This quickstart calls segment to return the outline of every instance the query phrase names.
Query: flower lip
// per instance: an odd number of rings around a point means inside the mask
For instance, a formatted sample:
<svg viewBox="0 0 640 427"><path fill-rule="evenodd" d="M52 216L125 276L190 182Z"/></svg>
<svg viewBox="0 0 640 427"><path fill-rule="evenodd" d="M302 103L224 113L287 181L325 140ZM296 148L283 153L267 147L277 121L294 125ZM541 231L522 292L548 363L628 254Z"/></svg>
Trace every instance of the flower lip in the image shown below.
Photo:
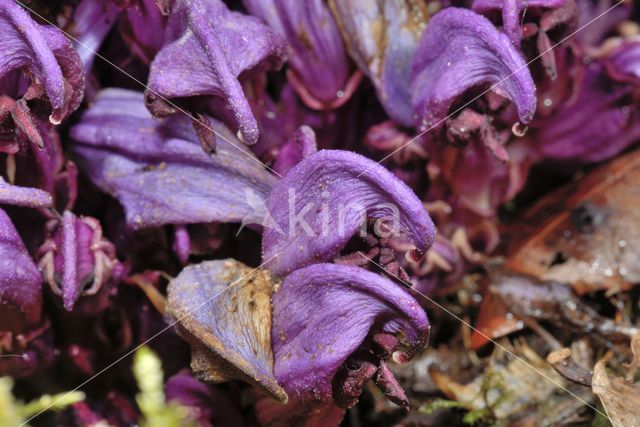
<svg viewBox="0 0 640 427"><path fill-rule="evenodd" d="M420 252L426 252L435 240L435 228L425 208L410 188L379 164L356 153L338 150L323 150L308 156L286 174L272 189L266 206L275 226L265 228L263 236L263 259L269 259L276 254L281 254L267 265L276 273L283 275L301 267L317 262L329 261L338 256L341 250L364 223L364 217L376 220L378 224L384 224L390 219L392 223L392 233L406 236Z"/></svg>
<svg viewBox="0 0 640 427"><path fill-rule="evenodd" d="M469 10L451 7L436 14L431 20L423 35L414 57L412 83L414 111L417 115L419 128L423 130L442 125L452 105L465 92L471 88L489 84L494 85L493 89L508 97L515 105L520 121L525 124L531 121L535 112L537 102L534 82L523 57L506 35L498 31L488 19Z"/></svg>

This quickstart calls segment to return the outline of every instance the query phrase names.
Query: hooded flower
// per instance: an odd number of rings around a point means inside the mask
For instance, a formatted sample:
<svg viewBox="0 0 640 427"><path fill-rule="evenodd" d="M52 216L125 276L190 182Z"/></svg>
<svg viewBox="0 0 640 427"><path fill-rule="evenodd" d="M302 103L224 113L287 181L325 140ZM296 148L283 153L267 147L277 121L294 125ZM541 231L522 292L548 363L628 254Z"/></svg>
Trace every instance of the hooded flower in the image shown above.
<svg viewBox="0 0 640 427"><path fill-rule="evenodd" d="M238 138L248 144L256 144L258 137L258 127L240 82L270 68L279 68L284 57L285 47L283 40L273 31L260 22L257 18L229 10L221 0L178 0L173 4L166 26L164 45L151 64L146 100L149 109L155 115L160 117L177 112L176 105L196 113L213 113L238 132Z"/></svg>
<svg viewBox="0 0 640 427"><path fill-rule="evenodd" d="M239 222L255 213L246 197L247 189L265 199L275 179L234 137L223 125L212 119L212 127L234 145L221 139L216 155L209 155L202 151L195 132L189 124L189 119L182 115L162 120L154 119L145 108L141 93L117 89L106 89L98 95L95 105L85 113L80 123L71 129L71 136L76 142L73 147L80 165L98 187L116 197L125 208L127 223L134 228L152 227L167 224L186 224L216 221L225 222Z"/></svg>
<svg viewBox="0 0 640 427"><path fill-rule="evenodd" d="M267 202L268 211L273 222L265 228L263 239L263 258L268 260L278 254L269 264L269 268L278 274L284 274L315 262L329 261L335 258L368 219L377 220L380 227L384 225L391 228L393 233L402 234L413 244L418 253L424 253L434 241L435 229L426 211L411 189L382 166L358 154L337 150L323 150L307 157L289 172L274 187Z"/></svg>
<svg viewBox="0 0 640 427"><path fill-rule="evenodd" d="M384 361L390 358L401 363L408 361L427 344L429 329L426 315L417 302L398 285L381 276L357 267L332 264L318 264L295 271L280 284L267 272L249 268L234 260L219 260L188 266L169 286L168 311L178 320L183 336L192 344L192 368L201 379L217 382L238 379L254 384L259 390L282 401L292 398L286 419L292 420L321 408L342 415L336 406L347 409L356 403L363 384L371 379L395 402L404 406L409 405L405 395Z"/></svg>
<svg viewBox="0 0 640 427"><path fill-rule="evenodd" d="M51 26L37 24L22 7L12 0L0 0L0 32L2 41L0 60L0 151L11 152L18 151L15 142L3 147L2 139L12 141L16 129L28 139L38 145L42 146L42 139L35 123L35 117L47 117L51 123L58 124L78 107L83 97L84 79L80 58L62 32Z"/></svg>
<svg viewBox="0 0 640 427"><path fill-rule="evenodd" d="M426 25L429 16L425 2L418 0L388 0L380 1L358 0L328 0L343 35L349 53L361 71L372 80L381 103L391 118L405 126L412 126L415 121L411 105L411 63L421 35Z"/></svg>
<svg viewBox="0 0 640 427"><path fill-rule="evenodd" d="M506 35L498 31L489 20L469 10L456 8L447 8L433 17L423 35L414 57L412 85L414 110L418 118L417 124L422 131L441 126L450 109L469 89L495 84L494 91L512 101L516 108L519 119L524 124L530 122L536 109L536 95L533 80L522 55L513 45Z"/></svg>
<svg viewBox="0 0 640 427"><path fill-rule="evenodd" d="M351 75L351 66L337 25L326 3L322 0L299 1L295 0L242 0L252 14L261 18L288 42L290 53L288 60L290 68L288 75L289 81L306 105L315 109L332 109L344 104L350 97L360 80L360 74Z"/></svg>

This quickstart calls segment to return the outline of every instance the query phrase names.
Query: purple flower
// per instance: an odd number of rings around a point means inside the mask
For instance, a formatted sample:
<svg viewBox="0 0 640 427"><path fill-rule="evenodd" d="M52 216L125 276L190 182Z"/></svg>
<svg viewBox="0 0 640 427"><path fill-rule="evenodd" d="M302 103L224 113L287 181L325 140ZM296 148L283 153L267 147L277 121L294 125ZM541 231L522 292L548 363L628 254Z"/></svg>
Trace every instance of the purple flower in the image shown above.
<svg viewBox="0 0 640 427"><path fill-rule="evenodd" d="M36 144L42 147L42 139L36 124L36 117L47 117L52 124L58 124L78 107L83 97L84 79L80 58L66 37L57 29L50 26L37 24L22 7L12 0L0 0L0 33L3 41L0 59L0 152L17 152L16 132Z"/></svg>
<svg viewBox="0 0 640 427"><path fill-rule="evenodd" d="M294 0L242 0L252 14L261 18L288 42L290 53L288 59L289 69L288 80L305 104L314 109L325 110L339 107L348 100L360 81L360 74L351 74L351 66L339 30L328 6L323 0L298 1Z"/></svg>
<svg viewBox="0 0 640 427"><path fill-rule="evenodd" d="M333 264L317 264L292 272L280 285L268 271L252 269L234 260L219 260L188 266L169 285L168 311L178 320L180 333L192 346L192 369L201 380L217 382L238 379L252 384L265 393L285 403L291 397L289 419L307 413L313 408L352 407L357 401L363 384L372 379L395 403L408 407L406 396L384 362L390 358L399 363L408 361L427 344L429 325L425 313L413 297L398 285L379 275L357 267Z"/></svg>
<svg viewBox="0 0 640 427"><path fill-rule="evenodd" d="M329 261L336 257L367 219L379 220L378 225L391 227L394 233L403 233L415 247L418 253L424 253L433 243L435 236L435 228L423 206L411 190L382 166L358 154L337 150L323 150L307 157L289 172L273 187L267 202L267 208L273 222L271 227L265 227L263 238L263 257L267 260L279 254L268 266L277 274L285 274L312 263Z"/></svg>
<svg viewBox="0 0 640 427"><path fill-rule="evenodd" d="M405 126L412 126L415 121L411 103L411 65L421 34L426 26L429 15L426 4L419 1L388 0L380 2L365 0L330 0L329 2L343 35L349 53L359 68L374 84L380 101L391 118Z"/></svg>
<svg viewBox="0 0 640 427"><path fill-rule="evenodd" d="M283 40L273 31L260 22L257 18L230 11L221 0L177 0L172 7L166 26L164 45L151 64L146 99L148 107L153 114L160 117L175 113L178 109L164 100L166 99L193 113L213 113L238 132L238 139L248 144L255 144L258 139L258 127L240 83L266 70L281 67L284 57L285 45Z"/></svg>
<svg viewBox="0 0 640 427"><path fill-rule="evenodd" d="M496 85L494 91L510 99L515 105L520 121L526 124L532 120L536 107L536 97L534 83L522 55L513 45L508 37L498 31L492 23L485 18L469 10L456 8L447 8L434 16L423 34L413 60L413 76L412 85L414 110L418 117L417 126L422 130L441 126L451 107L458 99L470 89L490 85Z"/></svg>

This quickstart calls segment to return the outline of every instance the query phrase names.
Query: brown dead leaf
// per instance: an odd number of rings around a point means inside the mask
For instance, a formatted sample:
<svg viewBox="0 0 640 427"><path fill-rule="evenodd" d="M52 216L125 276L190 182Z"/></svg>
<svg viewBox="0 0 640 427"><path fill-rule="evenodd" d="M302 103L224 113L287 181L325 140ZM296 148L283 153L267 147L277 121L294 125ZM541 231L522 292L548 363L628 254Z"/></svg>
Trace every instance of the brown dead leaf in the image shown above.
<svg viewBox="0 0 640 427"><path fill-rule="evenodd" d="M506 269L531 275L543 280L550 280L571 284L580 295L602 289L612 292L627 289L633 284L640 282L640 265L637 261L637 255L640 251L640 210L636 209L640 202L640 151L635 151L594 170L578 181L570 184L547 196L526 213L518 222L518 232L513 234L507 253Z"/></svg>
<svg viewBox="0 0 640 427"><path fill-rule="evenodd" d="M619 377L609 376L606 371L605 365L605 361L601 360L595 365L592 383L592 392L599 397L609 418L616 427L636 426L640 426L640 384L632 384Z"/></svg>

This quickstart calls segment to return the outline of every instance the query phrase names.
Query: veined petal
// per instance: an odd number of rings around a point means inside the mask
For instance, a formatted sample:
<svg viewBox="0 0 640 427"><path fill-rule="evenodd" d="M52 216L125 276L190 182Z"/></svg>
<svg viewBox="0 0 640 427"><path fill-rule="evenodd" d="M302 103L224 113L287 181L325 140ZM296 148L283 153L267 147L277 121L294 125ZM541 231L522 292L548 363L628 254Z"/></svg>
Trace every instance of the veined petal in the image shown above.
<svg viewBox="0 0 640 427"><path fill-rule="evenodd" d="M205 381L216 382L239 380L247 382L280 401L287 401L287 395L273 377L273 355L271 347L271 296L274 284L269 272L250 268L235 260L229 259L204 262L186 267L168 286L168 311L178 322L181 335L192 345L192 359L191 366L196 376Z"/></svg>
<svg viewBox="0 0 640 427"><path fill-rule="evenodd" d="M330 11L324 0L242 0L252 14L261 18L288 42L290 52L288 63L291 68L290 82L307 105L317 109L330 109L347 102L356 85L349 85L350 64L340 32Z"/></svg>
<svg viewBox="0 0 640 427"><path fill-rule="evenodd" d="M234 137L223 125L214 120L210 121L212 128L227 139L235 142L236 148L220 138L216 155L208 155L201 148L188 117L179 115L163 120L154 119L145 108L142 93L109 88L99 94L93 107L86 112L79 124L72 128L71 136L77 142L71 147L78 157L79 164L98 187L116 197L125 208L127 223L134 228L150 227L166 224L186 224L215 221L224 222L240 222L245 219L252 219L256 212L247 199L247 191L265 201L275 179ZM258 217L253 222L260 222Z"/></svg>
<svg viewBox="0 0 640 427"><path fill-rule="evenodd" d="M469 89L484 85L496 85L495 89L508 98L514 103L521 123L529 123L533 117L536 107L536 95L533 80L521 53L516 49L506 35L499 32L489 20L469 10L457 8L448 8L435 15L430 21L414 57L412 86L414 110L418 117L418 126L423 130L442 125L446 116L454 102Z"/></svg>
<svg viewBox="0 0 640 427"><path fill-rule="evenodd" d="M348 51L360 70L371 79L375 86L380 101L391 118L402 125L411 126L415 122L411 104L411 92L410 83L412 58L426 24L429 16L425 2L418 0L385 0L381 1L359 0L328 0L342 32Z"/></svg>
<svg viewBox="0 0 640 427"><path fill-rule="evenodd" d="M191 105L188 109L203 113L212 113L206 102L218 99L217 107L213 112L216 116L226 118L230 127L238 129L239 139L248 144L254 144L258 138L258 127L240 82L252 74L271 68L279 68L282 63L286 47L283 40L273 31L263 24L257 18L230 11L221 0L177 0L171 9L165 33L165 45L156 56L151 65L146 98L149 109L158 117L176 112L175 108L161 98L179 102L178 98L190 98L201 106Z"/></svg>
<svg viewBox="0 0 640 427"><path fill-rule="evenodd" d="M79 217L69 211L65 211L58 225L52 230L51 234L40 250L42 256L39 265L47 282L55 293L60 295L64 306L66 310L72 311L76 303L81 296L87 297L82 301L88 302L78 311L92 314L101 311L106 307L110 289L114 283L113 277L114 271L120 268L116 259L114 246L102 237L102 231L100 223L96 219L89 217Z"/></svg>
<svg viewBox="0 0 640 427"><path fill-rule="evenodd" d="M393 358L404 363L425 347L429 336L429 325L426 314L414 298L397 284L379 275L357 267L334 264L317 264L296 271L289 275L273 295L273 312L272 343L274 354L274 370L277 380L289 394L310 401L316 400L329 401L336 397L332 391L334 377L339 369L352 354L362 348L371 349L373 335L379 333L399 337L407 352L395 352Z"/></svg>
<svg viewBox="0 0 640 427"><path fill-rule="evenodd" d="M306 157L274 186L267 203L268 212L275 223L270 226L266 223L263 238L263 259L274 259L267 265L277 274L282 275L315 262L325 262L334 259L367 219L375 219L391 225L394 233L405 235L420 252L425 252L433 243L435 236L435 228L426 210L412 190L385 168L373 161L355 153L337 150L323 150Z"/></svg>

